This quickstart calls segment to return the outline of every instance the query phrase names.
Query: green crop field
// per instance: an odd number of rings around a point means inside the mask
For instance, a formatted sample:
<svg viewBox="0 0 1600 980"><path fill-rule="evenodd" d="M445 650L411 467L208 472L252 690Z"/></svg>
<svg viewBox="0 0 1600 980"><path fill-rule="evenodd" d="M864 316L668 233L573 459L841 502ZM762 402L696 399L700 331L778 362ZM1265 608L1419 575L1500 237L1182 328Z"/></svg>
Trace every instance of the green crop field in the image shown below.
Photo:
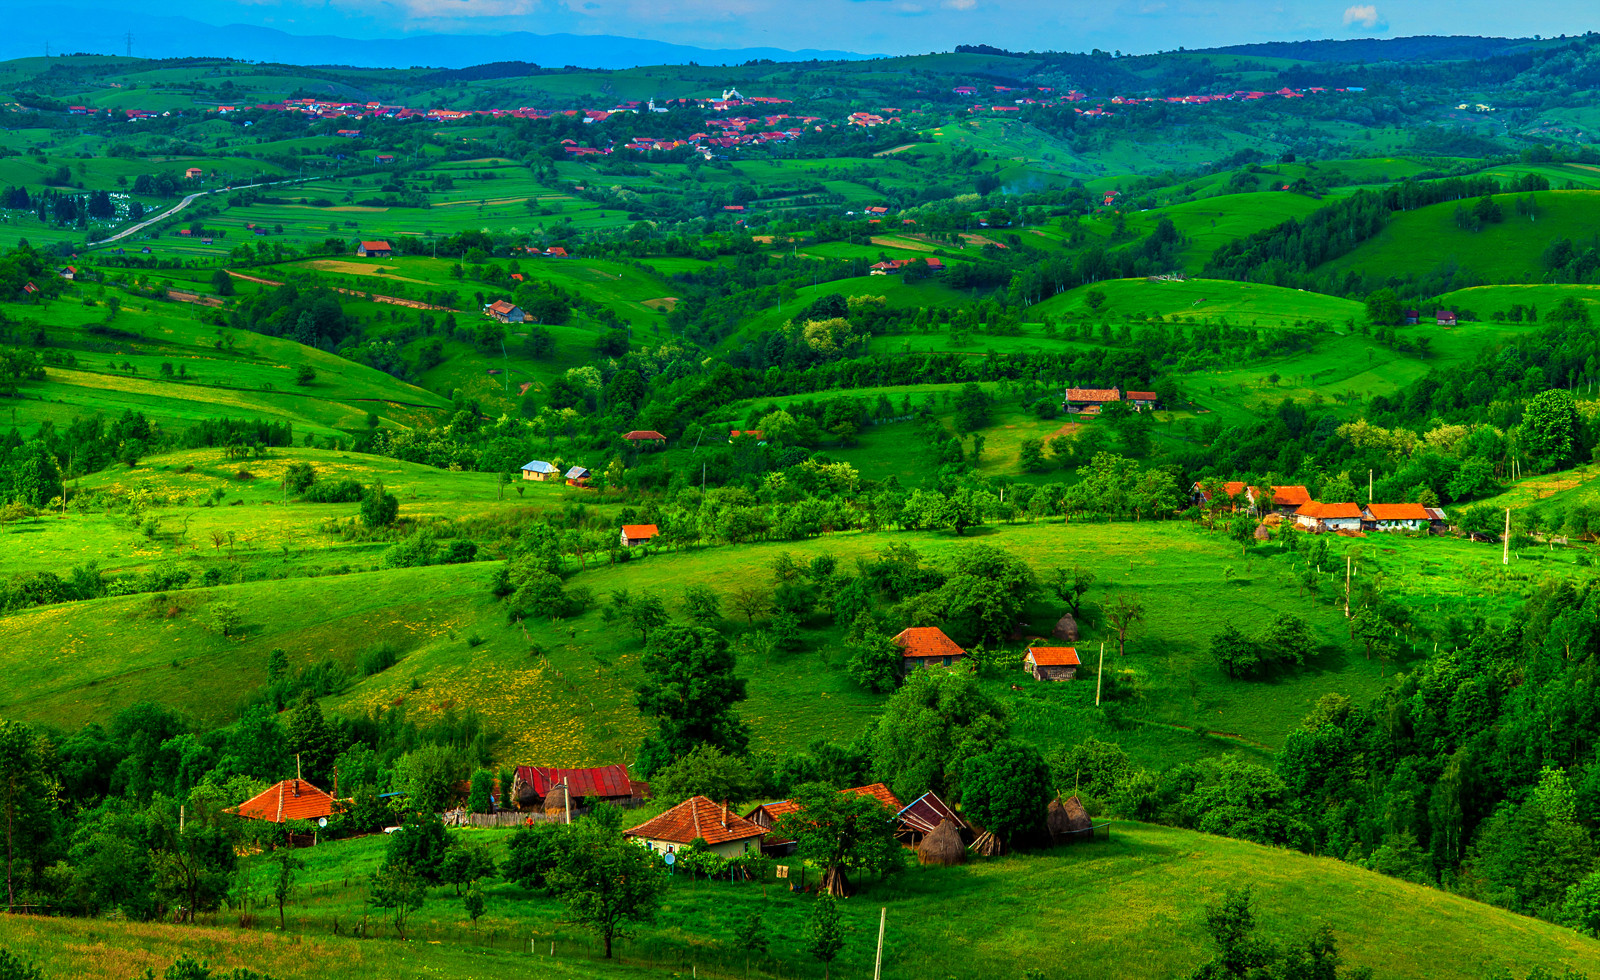
<svg viewBox="0 0 1600 980"><path fill-rule="evenodd" d="M1030 320L1048 316L1071 319L1088 319L1095 315L1160 317L1175 321L1202 320L1225 321L1236 326L1284 327L1314 321L1337 324L1366 317L1360 303L1310 292L1267 285L1197 278L1180 282L1135 280L1109 280L1069 291L1036 304L1028 310ZM1094 289L1105 295L1104 305L1097 310L1088 306L1087 297Z"/></svg>

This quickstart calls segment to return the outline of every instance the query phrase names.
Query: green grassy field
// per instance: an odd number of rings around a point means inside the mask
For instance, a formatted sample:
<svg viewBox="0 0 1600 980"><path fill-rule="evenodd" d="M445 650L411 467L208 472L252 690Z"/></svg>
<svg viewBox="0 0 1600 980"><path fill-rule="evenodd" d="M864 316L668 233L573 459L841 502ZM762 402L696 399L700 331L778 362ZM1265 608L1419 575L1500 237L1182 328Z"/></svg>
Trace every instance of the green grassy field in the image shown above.
<svg viewBox="0 0 1600 980"><path fill-rule="evenodd" d="M487 592L488 564L285 578L172 593L164 603L143 595L27 610L0 620L0 661L15 681L2 709L12 716L74 725L145 698L164 700L205 720L224 721L240 698L263 681L268 651L281 646L298 667L330 657L351 667L376 642L394 642L407 654L397 667L359 682L331 705L350 712L403 699L414 705L475 707L510 737L498 754L511 761L595 762L630 756L646 725L631 705L640 649L638 637L605 623L595 610L564 623L529 624L530 636L510 624ZM654 591L674 605L683 582L697 581L722 594L765 571L777 554L834 554L844 565L895 540L910 543L939 565L955 550L979 541L1023 554L1042 575L1056 565L1086 564L1100 576L1090 604L1125 591L1144 601L1150 617L1114 667L1130 671L1131 695L1116 726L1093 707L1093 690L1085 684L1011 686L1021 672L985 682L1015 708L1018 729L1049 747L1092 734L1122 742L1143 763L1160 765L1234 748L1251 754L1275 745L1323 694L1336 690L1363 701L1381 686L1383 667L1346 655L1339 613L1301 598L1266 550L1244 559L1224 539L1181 524L1099 525L1000 525L964 539L926 533L833 535L816 541L705 548L608 566L596 563L573 581L602 597L614 588ZM751 696L742 709L761 748L796 749L819 737L852 739L875 715L882 698L861 692L842 672L848 653L836 628L814 622L802 651L740 658ZM1227 621L1249 631L1285 609L1310 619L1326 648L1307 672L1265 684L1230 683L1208 659L1208 638ZM260 515L254 521L200 511L192 529L241 521L252 536L244 546L263 556L327 567L370 567L373 551L322 549L302 542L314 505L268 510L260 503L225 509ZM170 560L195 571L233 561L203 538L183 552L166 539L151 544L98 518L68 517L104 534L119 562L134 567ZM238 638L222 639L202 626L207 603L233 601L245 614L247 628ZM71 533L40 520L26 536L41 553L76 561ZM1062 610L1042 601L1028 611L1036 635L1046 635ZM1087 624L1083 649L1094 649L1103 635ZM171 509L154 511L171 528L182 515ZM479 500L485 510L533 504ZM543 647L544 657L529 657L529 638ZM327 505L336 514L355 505Z"/></svg>
<svg viewBox="0 0 1600 980"><path fill-rule="evenodd" d="M1037 320L1047 315L1066 319L1090 319L1096 316L1159 316L1175 321L1208 319L1213 321L1224 320L1235 326L1281 327L1315 320L1335 324L1364 319L1364 306L1357 302L1306 291L1259 284L1197 278L1179 282L1126 279L1105 281L1071 290L1030 307L1027 318ZM1093 289L1105 294L1104 305L1094 311L1085 300Z"/></svg>
<svg viewBox="0 0 1600 980"><path fill-rule="evenodd" d="M1325 923L1334 930L1344 965L1372 968L1377 976L1472 980L1495 968L1600 971L1600 944L1564 929L1342 863L1169 828L1117 822L1111 840L948 868L915 868L840 905L847 943L834 966L846 977L871 972L880 908L887 909L882 975L895 978L933 975L974 980L1022 976L1019 948L1064 976L1088 974L1130 980L1183 976L1210 955L1201 922L1204 906L1234 886L1252 886L1262 938L1287 944ZM15 917L0 922L0 943L41 964L50 980L90 972L115 980L136 977L184 952L206 957L215 967L249 966L285 979L384 975L474 977L692 975L728 978L746 975L745 957L732 946L732 929L748 913L760 911L772 942L771 956L755 960L755 976L821 977L821 966L805 955L803 945L810 900L773 883L707 883L674 877L650 932L618 944L619 963L600 966L594 937L561 922L557 902L500 881L486 886L487 915L471 929L450 887L436 889L408 926L409 942L396 942L391 926L373 921L378 939L359 941L331 937L335 919L347 931L362 918L362 877L382 862L382 836L325 844L299 853L309 864L288 910L287 934L265 924L277 914L262 901L268 867L254 866L257 929L237 929L238 912L206 917L203 925L181 927ZM453 831L504 854L507 831ZM1074 921L1093 908L1094 928L1040 929L1039 922Z"/></svg>
<svg viewBox="0 0 1600 980"><path fill-rule="evenodd" d="M1384 230L1352 252L1319 267L1318 272L1340 273L1352 269L1380 279L1390 275L1423 275L1450 261L1488 281L1497 283L1540 282L1547 274L1539 259L1552 239L1562 237L1584 242L1591 236L1600 211L1600 190L1539 192L1533 195L1539 209L1534 219L1516 214L1513 195L1499 196L1505 220L1476 232L1457 227L1454 215L1459 202L1446 202L1395 215Z"/></svg>

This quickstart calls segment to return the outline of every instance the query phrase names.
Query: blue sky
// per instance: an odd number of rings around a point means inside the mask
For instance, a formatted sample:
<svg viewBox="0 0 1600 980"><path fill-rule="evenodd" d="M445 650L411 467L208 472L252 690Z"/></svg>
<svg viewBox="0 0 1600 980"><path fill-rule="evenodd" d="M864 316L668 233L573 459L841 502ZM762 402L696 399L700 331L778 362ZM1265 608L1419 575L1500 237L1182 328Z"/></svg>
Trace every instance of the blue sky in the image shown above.
<svg viewBox="0 0 1600 980"><path fill-rule="evenodd" d="M1094 48L1136 52L1270 40L1452 34L1519 36L1577 34L1595 26L1592 4L1575 0L1535 0L1515 4L1497 0L1205 0L1062 0L123 0L115 6L124 13L176 14L215 24L242 23L273 27L296 34L336 34L351 37L394 37L412 33L494 33L509 32L611 34L711 47L773 46L786 49L821 48L900 54L949 49L958 43L985 43L1016 49L1085 51Z"/></svg>

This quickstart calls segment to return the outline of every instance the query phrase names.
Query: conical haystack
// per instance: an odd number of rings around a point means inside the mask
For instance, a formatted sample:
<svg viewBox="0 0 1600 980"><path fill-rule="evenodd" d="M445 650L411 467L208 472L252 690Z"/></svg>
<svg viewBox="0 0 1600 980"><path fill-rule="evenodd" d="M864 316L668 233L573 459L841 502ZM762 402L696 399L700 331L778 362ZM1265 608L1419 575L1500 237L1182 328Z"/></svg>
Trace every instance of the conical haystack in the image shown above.
<svg viewBox="0 0 1600 980"><path fill-rule="evenodd" d="M942 820L933 831L924 837L917 850L919 864L949 866L963 864L966 857L965 848L959 830L954 823L948 820Z"/></svg>
<svg viewBox="0 0 1600 980"><path fill-rule="evenodd" d="M568 803L567 792L565 784L561 784L552 788L545 798L543 804L544 813L551 813L564 812L567 808Z"/></svg>
<svg viewBox="0 0 1600 980"><path fill-rule="evenodd" d="M1052 632L1052 637L1056 639L1071 642L1077 642L1080 638L1079 629L1074 617L1070 613L1062 615Z"/></svg>
<svg viewBox="0 0 1600 980"><path fill-rule="evenodd" d="M1047 811L1047 826L1051 836L1055 841L1070 840L1092 829L1092 821L1086 809L1076 795L1064 801L1057 799L1052 801Z"/></svg>

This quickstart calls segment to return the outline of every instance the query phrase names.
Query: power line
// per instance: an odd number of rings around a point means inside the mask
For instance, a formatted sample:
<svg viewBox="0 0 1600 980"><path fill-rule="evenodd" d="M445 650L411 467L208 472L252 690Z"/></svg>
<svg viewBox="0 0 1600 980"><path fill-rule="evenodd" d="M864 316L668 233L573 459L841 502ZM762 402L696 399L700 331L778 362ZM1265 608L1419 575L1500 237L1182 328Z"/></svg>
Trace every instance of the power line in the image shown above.
<svg viewBox="0 0 1600 980"><path fill-rule="evenodd" d="M126 44L126 53L128 57L131 57L131 48L133 37L131 31L125 33L124 37Z"/></svg>

